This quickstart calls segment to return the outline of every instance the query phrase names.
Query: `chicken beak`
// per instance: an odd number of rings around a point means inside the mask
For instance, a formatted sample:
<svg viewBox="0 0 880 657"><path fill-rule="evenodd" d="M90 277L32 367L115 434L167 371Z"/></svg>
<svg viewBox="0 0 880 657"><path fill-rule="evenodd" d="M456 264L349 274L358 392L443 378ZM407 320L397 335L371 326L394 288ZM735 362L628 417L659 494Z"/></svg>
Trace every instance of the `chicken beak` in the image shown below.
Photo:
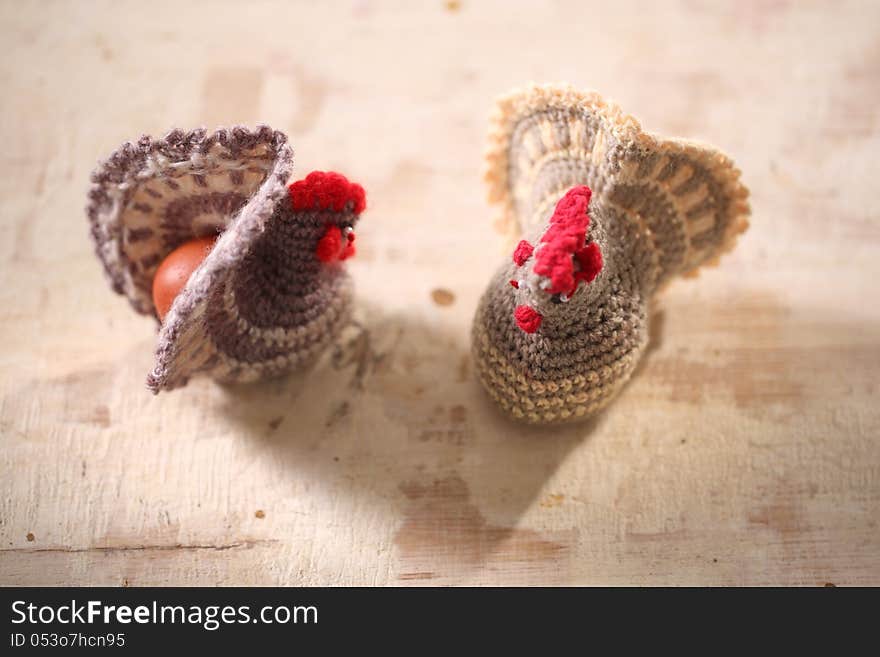
<svg viewBox="0 0 880 657"><path fill-rule="evenodd" d="M344 242L339 260L345 260L355 255L356 251L354 243L355 239L355 234L353 229L349 228L343 231Z"/></svg>

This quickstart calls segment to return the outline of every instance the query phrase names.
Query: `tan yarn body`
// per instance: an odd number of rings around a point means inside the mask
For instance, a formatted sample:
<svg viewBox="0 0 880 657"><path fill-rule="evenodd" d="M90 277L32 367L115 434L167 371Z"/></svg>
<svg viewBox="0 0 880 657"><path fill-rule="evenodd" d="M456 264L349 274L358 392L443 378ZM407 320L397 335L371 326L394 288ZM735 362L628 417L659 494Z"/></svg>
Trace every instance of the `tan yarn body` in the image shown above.
<svg viewBox="0 0 880 657"><path fill-rule="evenodd" d="M554 304L534 292L541 287L530 261L520 268L509 259L493 278L480 303L473 326L473 353L480 380L504 411L515 418L532 423L566 422L586 418L606 405L630 377L647 345L650 298L671 278L717 261L719 255L735 246L736 237L747 228L748 193L730 159L709 146L677 139L662 139L641 131L639 123L594 93L582 93L567 87L543 86L517 92L501 100L492 119L487 176L491 201L501 203L503 227L514 240L521 237L538 246L558 200L572 187L586 184L593 192L589 208L590 224L587 238L600 246L605 264L594 281L582 284L568 302ZM545 320L534 334L523 333L514 321L513 310L522 302L539 309ZM519 278L526 283L514 290L508 281Z"/></svg>

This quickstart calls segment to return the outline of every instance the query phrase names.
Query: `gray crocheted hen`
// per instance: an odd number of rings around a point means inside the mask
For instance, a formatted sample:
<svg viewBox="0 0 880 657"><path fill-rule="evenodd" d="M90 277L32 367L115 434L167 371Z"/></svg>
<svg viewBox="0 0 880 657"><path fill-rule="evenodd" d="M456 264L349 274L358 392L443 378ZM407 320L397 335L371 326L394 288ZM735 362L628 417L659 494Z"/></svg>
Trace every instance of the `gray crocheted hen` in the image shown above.
<svg viewBox="0 0 880 657"><path fill-rule="evenodd" d="M196 373L229 382L253 381L311 365L349 320L353 289L342 262L354 253L354 227L365 205L364 189L336 173L313 172L304 179L287 186L292 167L292 152L284 134L262 125L253 131L240 127L208 133L204 130L171 132L160 140L143 137L136 143L125 143L93 172L87 212L96 249L113 289L127 297L136 311L161 318L155 366L146 383L153 392L181 387ZM154 279L168 256L195 238L216 237L208 253L171 300L168 310L157 308Z"/></svg>
<svg viewBox="0 0 880 657"><path fill-rule="evenodd" d="M501 408L513 417L531 423L565 422L586 418L608 404L634 371L648 341L648 302L661 286L675 277L717 260L747 227L747 193L732 162L714 148L682 140L662 139L643 132L636 121L593 93L582 93L567 87L544 86L515 93L501 100L493 120L487 175L491 200L502 204L502 219L515 239L521 238L511 258L498 270L479 304L473 327L473 354L481 381Z"/></svg>

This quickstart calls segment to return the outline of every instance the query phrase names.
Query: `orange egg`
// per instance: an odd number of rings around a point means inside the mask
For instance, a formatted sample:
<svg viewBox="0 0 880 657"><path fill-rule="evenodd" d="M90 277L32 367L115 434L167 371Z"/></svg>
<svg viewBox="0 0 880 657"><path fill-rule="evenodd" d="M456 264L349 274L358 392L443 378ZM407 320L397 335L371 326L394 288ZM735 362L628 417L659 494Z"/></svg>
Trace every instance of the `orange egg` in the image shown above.
<svg viewBox="0 0 880 657"><path fill-rule="evenodd" d="M154 277L152 289L153 302L160 321L163 321L174 300L186 284L190 276L206 257L213 247L216 241L216 237L205 237L186 242L170 252L159 266Z"/></svg>

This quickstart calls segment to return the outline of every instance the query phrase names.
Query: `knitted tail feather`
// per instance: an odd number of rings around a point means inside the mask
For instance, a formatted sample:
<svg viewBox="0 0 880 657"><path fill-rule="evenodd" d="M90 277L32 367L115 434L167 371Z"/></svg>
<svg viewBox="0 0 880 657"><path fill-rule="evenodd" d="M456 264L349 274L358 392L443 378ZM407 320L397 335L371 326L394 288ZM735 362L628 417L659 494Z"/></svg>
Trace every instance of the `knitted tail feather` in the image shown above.
<svg viewBox="0 0 880 657"><path fill-rule="evenodd" d="M575 185L587 185L592 189L594 202L618 209L639 223L651 238L656 254L657 272L654 278L658 286L675 275L687 273L704 264L716 262L719 255L733 248L737 236L747 228L747 191L730 159L711 147L679 139L664 139L642 132L638 122L593 92L580 92L563 86L542 86L515 92L499 101L492 119L486 176L490 200L501 204L501 226L514 240L530 228L546 223L560 197Z"/></svg>

